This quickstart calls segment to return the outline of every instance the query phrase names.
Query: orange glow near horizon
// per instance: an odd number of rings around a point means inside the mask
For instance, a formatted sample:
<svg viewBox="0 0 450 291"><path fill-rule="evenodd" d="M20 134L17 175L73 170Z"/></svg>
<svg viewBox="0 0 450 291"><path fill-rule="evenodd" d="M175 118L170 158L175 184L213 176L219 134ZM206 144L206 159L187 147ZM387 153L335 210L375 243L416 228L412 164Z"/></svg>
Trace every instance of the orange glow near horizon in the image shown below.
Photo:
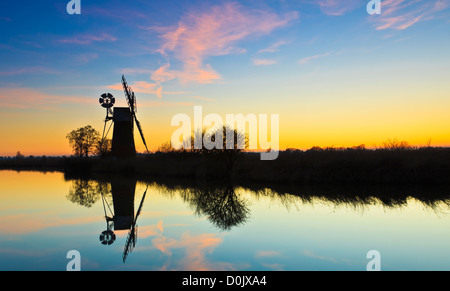
<svg viewBox="0 0 450 291"><path fill-rule="evenodd" d="M193 111L194 105L203 105L203 118L208 114L217 113L225 120L226 114L279 114L280 124L279 132L280 140L280 149L295 148L305 150L314 146L325 147L351 147L363 144L368 148L378 147L388 140L406 141L412 146L450 146L450 119L447 114L450 103L448 96L449 85L440 79L421 84L400 83L387 84L366 92L366 87L370 87L370 81L363 78L349 78L354 75L350 69L352 74L333 81L325 88L318 89L315 85L302 87L303 91L299 98L295 88L278 97L276 103L272 93L254 92L250 95L234 96L234 102L228 102L228 96L223 96L221 100L195 99L159 100L153 103L145 93L138 93L140 106L138 114L150 151L155 151L164 143L170 141L172 134L178 127L171 127L171 119L175 114L186 113L194 121ZM47 94L35 89L0 89L1 104L0 113L0 156L15 156L19 150L23 156L60 155L72 155L66 136L70 131L89 124L101 133L103 129L104 112L98 105L92 96L61 96ZM137 151L143 153L145 150L138 132L135 128L135 141ZM318 84L320 77L315 77L311 80L305 78L304 83ZM117 106L124 106L125 101L119 98ZM431 96L427 89L430 85L435 90ZM380 78L379 83L388 81Z"/></svg>
<svg viewBox="0 0 450 291"><path fill-rule="evenodd" d="M414 146L423 146L428 145L442 147L450 145L450 133L445 132L450 125L444 123L439 126L428 123L418 123L411 126L407 124L400 124L395 127L378 127L374 124L368 124L360 127L346 128L346 121L329 124L325 122L308 127L308 125L286 125L280 122L280 150L291 148L305 150L314 146L323 147L351 147L363 144L368 148L379 147L386 141L391 140L405 141ZM71 155L72 151L65 136L71 129L65 127L42 131L36 130L24 131L25 135L18 131L14 131L8 134L9 139L1 141L0 156L15 156L19 150L23 156L38 156L45 155L50 156ZM147 130L145 134L150 152L157 151L159 146L169 141L176 127L168 126L164 128L162 126L156 129ZM135 132L136 151L144 153L145 149L138 133ZM143 124L144 128L151 128ZM100 127L95 128L100 131Z"/></svg>
<svg viewBox="0 0 450 291"><path fill-rule="evenodd" d="M322 108L317 108L299 105L298 113L293 113L285 108L279 110L280 122L280 149L295 148L305 150L314 146L325 147L351 147L363 144L368 148L382 146L383 142L390 140L407 141L410 145L419 146L425 146L430 142L431 146L450 146L450 119L447 118L446 107L439 103L422 104L418 102L407 107L394 104L390 107L383 107L384 103L370 106L360 104L348 109L331 104ZM103 129L103 113L99 111L97 107L91 106L88 110L81 108L46 111L39 111L21 114L12 125L7 112L0 115L0 131L4 137L0 142L0 156L15 156L19 150L23 156L38 156L45 155L52 156L73 154L65 136L72 130L90 124L101 133ZM144 108L138 113L150 151L155 151L164 143L170 141L172 133L178 128L170 126L171 118L175 113L186 113L193 119L193 106L184 106L176 108L164 108L158 107ZM136 129L135 138L136 148L139 153L146 151ZM203 115L214 113L213 109L205 109ZM230 109L218 114L225 118L225 113L234 112ZM110 131L109 138L113 137ZM78 112L83 113L77 117Z"/></svg>

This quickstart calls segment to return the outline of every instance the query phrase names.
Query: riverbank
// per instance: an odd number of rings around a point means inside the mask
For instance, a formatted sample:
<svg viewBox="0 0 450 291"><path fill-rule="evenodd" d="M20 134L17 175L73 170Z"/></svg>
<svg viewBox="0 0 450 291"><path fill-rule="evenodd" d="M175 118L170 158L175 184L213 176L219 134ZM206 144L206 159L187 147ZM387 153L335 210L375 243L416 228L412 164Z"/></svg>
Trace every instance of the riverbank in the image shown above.
<svg viewBox="0 0 450 291"><path fill-rule="evenodd" d="M71 175L90 175L94 173L111 173L129 176L147 176L196 179L229 179L237 181L272 183L286 183L306 185L313 184L401 184L415 183L430 184L450 184L450 148L428 148L390 150L384 149L373 150L365 149L314 149L306 151L281 151L277 160L271 161L261 161L258 153L240 153L232 156L223 154L206 154L190 152L174 152L139 155L135 158L129 159L123 159L92 157L87 158L61 157L28 157L0 159L0 169L48 171L59 171Z"/></svg>

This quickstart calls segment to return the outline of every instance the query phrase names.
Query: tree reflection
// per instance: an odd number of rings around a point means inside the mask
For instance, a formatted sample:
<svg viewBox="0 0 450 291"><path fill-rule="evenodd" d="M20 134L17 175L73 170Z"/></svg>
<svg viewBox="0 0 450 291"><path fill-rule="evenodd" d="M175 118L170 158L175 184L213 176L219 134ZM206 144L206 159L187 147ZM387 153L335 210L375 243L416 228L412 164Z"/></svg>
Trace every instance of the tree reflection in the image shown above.
<svg viewBox="0 0 450 291"><path fill-rule="evenodd" d="M210 187L206 186L202 187L187 188L182 193L183 199L187 202L194 208L195 214L201 216L206 215L213 224L222 230L230 230L232 227L244 224L248 218L249 214L248 202L240 197L240 195L235 192L235 188L230 185L219 187Z"/></svg>
<svg viewBox="0 0 450 291"><path fill-rule="evenodd" d="M90 208L94 204L99 200L102 192L110 192L110 188L107 183L105 183L89 180L84 180L80 179L78 180L73 180L72 185L67 196L66 196L68 200L76 204Z"/></svg>

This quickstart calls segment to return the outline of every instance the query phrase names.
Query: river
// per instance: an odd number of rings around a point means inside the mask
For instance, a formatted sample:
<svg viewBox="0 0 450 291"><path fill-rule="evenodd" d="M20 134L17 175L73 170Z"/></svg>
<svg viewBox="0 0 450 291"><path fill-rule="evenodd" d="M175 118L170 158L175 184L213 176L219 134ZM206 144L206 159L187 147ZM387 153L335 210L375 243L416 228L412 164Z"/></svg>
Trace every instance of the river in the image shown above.
<svg viewBox="0 0 450 291"><path fill-rule="evenodd" d="M59 172L30 172L0 171L0 270L24 270L63 271L73 266L75 257L80 270L167 270L308 271L365 271L369 266L388 271L417 270L450 270L450 196L446 190L428 193L386 188L364 193L348 194L344 191L301 189L294 191L258 186L246 187L227 184L211 184L204 182L180 183L176 181L152 182L135 179L69 179Z"/></svg>

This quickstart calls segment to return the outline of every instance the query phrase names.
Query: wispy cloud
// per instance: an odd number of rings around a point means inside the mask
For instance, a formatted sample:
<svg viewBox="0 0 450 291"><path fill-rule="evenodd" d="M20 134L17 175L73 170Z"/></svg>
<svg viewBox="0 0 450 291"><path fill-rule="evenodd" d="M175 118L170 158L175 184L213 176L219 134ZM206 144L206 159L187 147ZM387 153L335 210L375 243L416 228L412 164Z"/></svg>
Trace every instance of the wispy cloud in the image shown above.
<svg viewBox="0 0 450 291"><path fill-rule="evenodd" d="M117 41L117 38L106 33L100 33L102 34L95 35L91 34L79 35L74 36L70 38L59 39L58 41L59 43L70 44L89 45L93 43L94 42L113 42Z"/></svg>
<svg viewBox="0 0 450 291"><path fill-rule="evenodd" d="M291 42L285 41L279 41L266 48L259 50L258 53L273 53L279 51L279 49L281 46L289 44Z"/></svg>
<svg viewBox="0 0 450 291"><path fill-rule="evenodd" d="M162 98L162 87L156 84L147 82L145 81L137 81L130 85L130 86L135 93L137 93L156 94L158 98ZM108 86L106 86L106 88L120 91L123 90L123 85L120 83L116 83L116 84Z"/></svg>
<svg viewBox="0 0 450 291"><path fill-rule="evenodd" d="M260 66L264 66L277 64L277 61L272 59L253 59L252 61L253 65Z"/></svg>
<svg viewBox="0 0 450 291"><path fill-rule="evenodd" d="M320 6L320 10L324 13L328 15L338 16L343 15L351 11L352 11L361 6L364 1L358 0L319 0L314 2Z"/></svg>
<svg viewBox="0 0 450 291"><path fill-rule="evenodd" d="M159 52L169 61L152 74L152 80L159 83L165 82L169 80L177 79L182 83L212 83L221 79L221 75L209 64L205 63L208 58L230 54L243 53L246 51L236 46L239 42L251 37L269 34L276 29L287 25L298 18L298 12L293 12L282 16L268 11L247 9L235 2L228 2L223 5L212 6L205 10L192 11L185 14L175 26L162 28L152 28L162 33L160 37L162 41ZM182 64L180 68L172 68L173 59Z"/></svg>
<svg viewBox="0 0 450 291"><path fill-rule="evenodd" d="M185 232L179 240L165 237L161 235L153 240L153 245L164 254L171 256L174 249L185 249L185 256L179 259L175 269L186 269L194 271L223 270L233 270L234 268L230 263L220 262L212 262L207 259L207 254L212 252L223 242L223 238L219 237L214 234L202 234L193 236ZM165 270L170 266L164 266Z"/></svg>
<svg viewBox="0 0 450 291"><path fill-rule="evenodd" d="M52 227L59 227L63 226L72 225L88 224L94 222L98 220L96 216L91 217L75 218L63 218L56 213L47 212L40 216L39 213L21 213L17 214L5 215L0 216L0 230L3 235L20 235L32 233L36 233L44 229ZM9 223L14 220L14 224Z"/></svg>
<svg viewBox="0 0 450 291"><path fill-rule="evenodd" d="M377 30L391 29L402 30L406 29L420 22L433 19L438 16L439 12L446 10L450 5L450 0L386 0L382 2L382 13L377 17L372 19L374 22Z"/></svg>
<svg viewBox="0 0 450 291"><path fill-rule="evenodd" d="M313 60L322 58L327 57L331 55L331 52L326 52L328 53L318 54L311 56L306 57L299 60L298 63L304 65L302 64L306 64Z"/></svg>
<svg viewBox="0 0 450 291"><path fill-rule="evenodd" d="M149 107L153 108L160 107L179 107L188 106L192 106L196 105L192 102L175 102L160 100L145 100L141 102L140 102L139 106L142 107Z"/></svg>
<svg viewBox="0 0 450 291"><path fill-rule="evenodd" d="M175 95L184 94L188 94L185 92L167 92L162 90L162 86L158 84L148 82L144 81L137 81L129 85L135 93L155 94L158 98L162 98L162 94ZM115 83L117 84L106 86L104 87L107 89L111 89L121 91L123 91L123 85L120 83Z"/></svg>
<svg viewBox="0 0 450 291"><path fill-rule="evenodd" d="M97 59L100 56L96 53L83 53L85 54L81 54L76 57L78 64L83 65L88 63L92 61L93 60Z"/></svg>
<svg viewBox="0 0 450 291"><path fill-rule="evenodd" d="M10 69L11 70L0 71L0 76L11 76L27 74L58 74L58 72L52 69L46 67L38 66L31 66L29 67L25 67Z"/></svg>
<svg viewBox="0 0 450 291"><path fill-rule="evenodd" d="M201 100L210 101L216 101L215 99L206 97L198 96L194 96L190 98Z"/></svg>
<svg viewBox="0 0 450 291"><path fill-rule="evenodd" d="M24 88L0 88L0 107L7 108L25 109L48 110L55 110L60 106L66 104L93 104L97 103L95 99L78 96L61 96L48 94L34 89Z"/></svg>
<svg viewBox="0 0 450 291"><path fill-rule="evenodd" d="M316 259L320 260L327 261L334 263L337 263L337 260L335 258L329 257L318 255L310 251L306 250L303 253L305 256Z"/></svg>
<svg viewBox="0 0 450 291"><path fill-rule="evenodd" d="M276 251L268 250L270 251L258 251L255 255L255 257L259 258L266 257L275 257L280 255L280 252Z"/></svg>
<svg viewBox="0 0 450 291"><path fill-rule="evenodd" d="M125 68L120 71L121 74L129 75L144 74L150 74L154 71L148 69L136 68Z"/></svg>

